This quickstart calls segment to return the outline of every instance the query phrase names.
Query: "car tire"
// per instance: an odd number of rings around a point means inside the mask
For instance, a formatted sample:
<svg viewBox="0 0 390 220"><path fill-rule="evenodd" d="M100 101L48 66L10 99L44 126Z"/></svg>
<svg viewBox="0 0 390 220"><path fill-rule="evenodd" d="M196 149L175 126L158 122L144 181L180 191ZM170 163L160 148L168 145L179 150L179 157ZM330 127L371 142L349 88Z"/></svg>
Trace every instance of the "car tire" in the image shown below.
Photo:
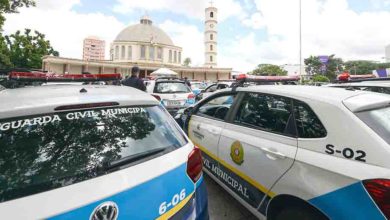
<svg viewBox="0 0 390 220"><path fill-rule="evenodd" d="M274 219L277 220L299 220L327 220L328 218L318 211L316 210L306 208L298 207L289 207L282 210L276 215Z"/></svg>

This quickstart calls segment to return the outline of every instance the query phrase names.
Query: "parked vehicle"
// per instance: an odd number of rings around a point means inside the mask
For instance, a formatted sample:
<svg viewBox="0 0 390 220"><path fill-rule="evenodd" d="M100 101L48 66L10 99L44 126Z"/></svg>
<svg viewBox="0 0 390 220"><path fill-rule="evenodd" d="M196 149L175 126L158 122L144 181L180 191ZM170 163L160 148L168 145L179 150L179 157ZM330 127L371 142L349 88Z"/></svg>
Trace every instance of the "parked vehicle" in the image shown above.
<svg viewBox="0 0 390 220"><path fill-rule="evenodd" d="M192 92L191 88L185 84L185 82L181 80L173 78L157 78L157 79L149 81L147 88L147 92L151 94L160 101L171 114L175 115L178 110L189 106L190 105L195 103L195 96Z"/></svg>
<svg viewBox="0 0 390 220"><path fill-rule="evenodd" d="M202 173L202 164L200 150L194 146L164 108L151 95L133 88L121 86L67 85L60 86L54 85L0 90L0 161L1 165L0 190L0 209L3 219L159 219L208 219L207 195Z"/></svg>
<svg viewBox="0 0 390 220"><path fill-rule="evenodd" d="M259 218L276 219L390 219L390 213L390 151L390 96L368 92L309 86L250 86L222 90L213 94L195 105L184 110L182 116L183 126L193 143L202 150L204 169L215 181Z"/></svg>

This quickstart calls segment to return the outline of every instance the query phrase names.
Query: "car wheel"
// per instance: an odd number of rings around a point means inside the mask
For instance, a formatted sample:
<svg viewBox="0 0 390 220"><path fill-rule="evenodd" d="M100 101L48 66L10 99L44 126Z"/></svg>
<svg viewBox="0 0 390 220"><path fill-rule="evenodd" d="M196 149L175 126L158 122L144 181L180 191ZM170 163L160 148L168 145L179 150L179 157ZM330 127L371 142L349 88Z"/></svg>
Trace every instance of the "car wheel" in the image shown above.
<svg viewBox="0 0 390 220"><path fill-rule="evenodd" d="M323 220L327 220L328 218L321 213L315 210L305 208L297 207L289 207L282 210L278 213L274 219L277 220Z"/></svg>

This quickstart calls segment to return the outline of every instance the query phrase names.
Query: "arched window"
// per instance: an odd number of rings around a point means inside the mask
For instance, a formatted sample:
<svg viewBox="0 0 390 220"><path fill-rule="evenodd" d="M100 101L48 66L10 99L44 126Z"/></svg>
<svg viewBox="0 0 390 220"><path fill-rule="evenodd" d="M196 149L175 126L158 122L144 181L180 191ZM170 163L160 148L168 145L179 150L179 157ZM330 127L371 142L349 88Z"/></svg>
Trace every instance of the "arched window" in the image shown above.
<svg viewBox="0 0 390 220"><path fill-rule="evenodd" d="M214 13L212 12L210 12L210 17L213 18L214 17Z"/></svg>
<svg viewBox="0 0 390 220"><path fill-rule="evenodd" d="M155 51L153 46L150 46L149 49L149 58L150 60L154 60L155 58L155 52L153 51Z"/></svg>
<svg viewBox="0 0 390 220"><path fill-rule="evenodd" d="M126 51L125 50L125 46L121 46L121 59L124 60L125 58Z"/></svg>
<svg viewBox="0 0 390 220"><path fill-rule="evenodd" d="M119 46L115 46L115 54L114 59L119 59Z"/></svg>
<svg viewBox="0 0 390 220"><path fill-rule="evenodd" d="M141 45L141 52L140 57L141 59L145 59L146 57L146 46L145 45Z"/></svg>
<svg viewBox="0 0 390 220"><path fill-rule="evenodd" d="M130 60L132 59L132 46L128 46L127 54L128 58L127 56L128 60Z"/></svg>
<svg viewBox="0 0 390 220"><path fill-rule="evenodd" d="M210 45L210 51L213 51L213 45Z"/></svg>
<svg viewBox="0 0 390 220"><path fill-rule="evenodd" d="M210 40L213 40L214 39L213 34L210 34Z"/></svg>
<svg viewBox="0 0 390 220"><path fill-rule="evenodd" d="M162 59L163 57L163 51L161 47L158 47L157 52L157 59Z"/></svg>
<svg viewBox="0 0 390 220"><path fill-rule="evenodd" d="M169 50L169 61L171 64L172 60L172 50Z"/></svg>
<svg viewBox="0 0 390 220"><path fill-rule="evenodd" d="M210 56L210 62L213 62L213 56Z"/></svg>

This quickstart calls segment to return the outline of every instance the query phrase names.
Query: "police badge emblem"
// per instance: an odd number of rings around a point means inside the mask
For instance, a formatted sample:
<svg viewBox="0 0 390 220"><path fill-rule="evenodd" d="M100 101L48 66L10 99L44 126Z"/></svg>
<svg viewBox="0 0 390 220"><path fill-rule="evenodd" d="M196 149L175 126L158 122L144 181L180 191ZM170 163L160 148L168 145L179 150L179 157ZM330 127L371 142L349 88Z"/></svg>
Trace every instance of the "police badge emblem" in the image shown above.
<svg viewBox="0 0 390 220"><path fill-rule="evenodd" d="M244 151L242 146L240 142L239 141L235 141L231 146L231 151L230 155L232 159L237 165L241 165L244 161Z"/></svg>

